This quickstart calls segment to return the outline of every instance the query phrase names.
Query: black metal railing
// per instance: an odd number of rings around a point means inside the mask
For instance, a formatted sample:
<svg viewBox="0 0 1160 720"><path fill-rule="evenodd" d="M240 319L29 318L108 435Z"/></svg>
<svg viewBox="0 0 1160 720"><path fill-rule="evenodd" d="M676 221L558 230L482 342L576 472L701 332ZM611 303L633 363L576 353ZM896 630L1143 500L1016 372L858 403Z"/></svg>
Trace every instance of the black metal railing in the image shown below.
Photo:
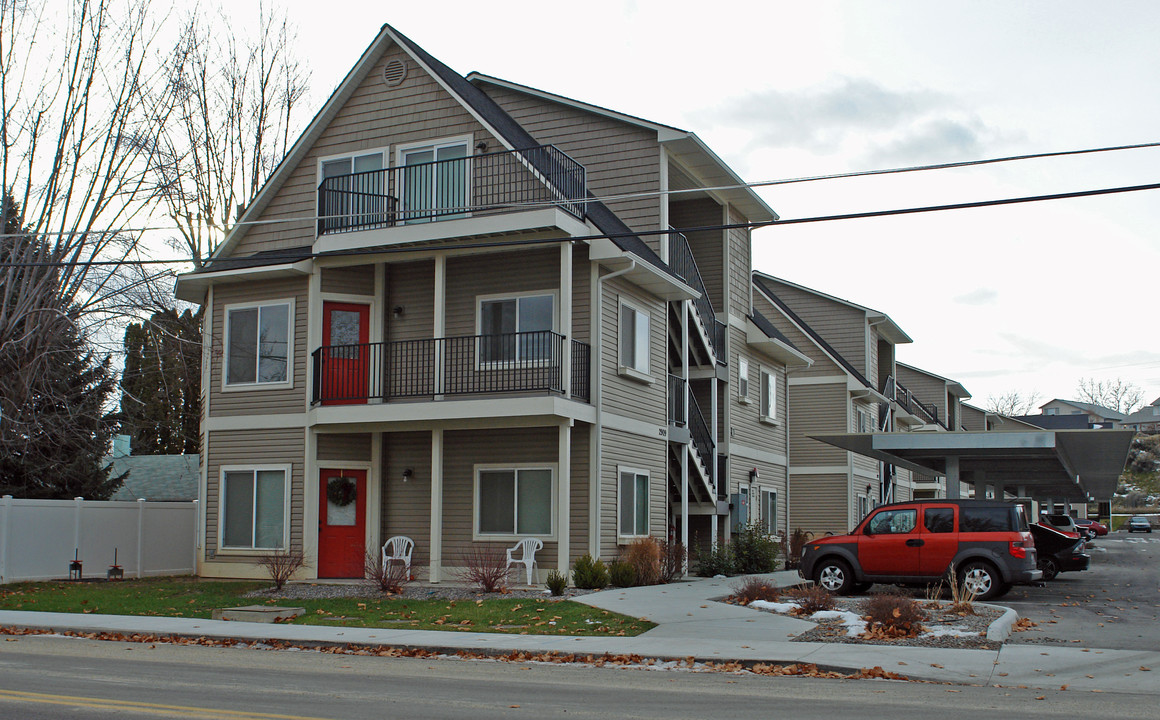
<svg viewBox="0 0 1160 720"><path fill-rule="evenodd" d="M481 335L322 347L313 352L313 387L312 402L337 404L427 397L528 392L564 393L564 353L567 341L561 334L548 331L495 335ZM590 348L586 343L571 341L571 395L587 402L590 398Z"/></svg>
<svg viewBox="0 0 1160 720"><path fill-rule="evenodd" d="M549 145L520 150L483 154L407 165L325 178L318 187L318 235L395 226L514 211L552 204L581 219L586 213L587 192L585 168L559 149Z"/></svg>
<svg viewBox="0 0 1160 720"><path fill-rule="evenodd" d="M690 392L687 396L688 404L689 428L692 441L703 462L706 469L710 475L710 485L713 481L712 477L715 466L715 442L710 428L703 415L695 398Z"/></svg>
<svg viewBox="0 0 1160 720"><path fill-rule="evenodd" d="M688 393L686 379L669 373L668 390L669 390L668 419L670 424L679 427L687 425L687 401Z"/></svg>
<svg viewBox="0 0 1160 720"><path fill-rule="evenodd" d="M718 322L702 276L696 263L687 239L683 234L673 231L669 235L669 265L675 274L700 293L700 297L693 301L694 308L701 320L716 359L723 365L725 324Z"/></svg>
<svg viewBox="0 0 1160 720"><path fill-rule="evenodd" d="M884 395L898 403L906 412L921 418L927 423L943 424L938 417L938 407L933 404L923 403L905 387L896 381L894 377L889 376L884 387Z"/></svg>

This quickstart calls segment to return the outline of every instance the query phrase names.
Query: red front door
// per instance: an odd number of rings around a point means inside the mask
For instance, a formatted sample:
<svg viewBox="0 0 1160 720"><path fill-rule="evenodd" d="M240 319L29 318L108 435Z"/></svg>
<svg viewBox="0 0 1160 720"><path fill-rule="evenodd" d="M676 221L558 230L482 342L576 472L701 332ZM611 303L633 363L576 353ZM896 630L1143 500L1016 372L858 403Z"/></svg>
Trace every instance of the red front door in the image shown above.
<svg viewBox="0 0 1160 720"><path fill-rule="evenodd" d="M369 344L369 305L351 303L323 302L323 351L322 356L323 394L323 404L361 404L367 401L370 364L368 360L371 350Z"/></svg>
<svg viewBox="0 0 1160 720"><path fill-rule="evenodd" d="M318 572L319 578L360 578L364 576L367 471L363 470L320 469L319 494Z"/></svg>

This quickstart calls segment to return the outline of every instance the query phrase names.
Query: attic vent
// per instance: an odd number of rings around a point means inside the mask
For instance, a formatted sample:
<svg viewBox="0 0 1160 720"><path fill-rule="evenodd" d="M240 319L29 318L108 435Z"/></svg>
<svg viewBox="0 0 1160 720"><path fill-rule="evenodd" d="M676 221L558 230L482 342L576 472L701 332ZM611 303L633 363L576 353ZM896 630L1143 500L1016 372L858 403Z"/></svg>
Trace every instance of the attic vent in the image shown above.
<svg viewBox="0 0 1160 720"><path fill-rule="evenodd" d="M396 59L388 62L384 67L382 73L383 80L388 87L397 87L406 79L407 71L407 66L402 60Z"/></svg>

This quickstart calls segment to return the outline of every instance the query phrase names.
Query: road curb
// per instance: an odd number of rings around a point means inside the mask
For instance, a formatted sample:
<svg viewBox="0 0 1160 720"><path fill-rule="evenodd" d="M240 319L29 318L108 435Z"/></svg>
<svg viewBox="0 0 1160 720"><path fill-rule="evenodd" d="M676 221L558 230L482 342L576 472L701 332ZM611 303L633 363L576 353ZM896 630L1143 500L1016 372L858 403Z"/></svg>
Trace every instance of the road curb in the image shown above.
<svg viewBox="0 0 1160 720"><path fill-rule="evenodd" d="M1004 613L989 625L986 636L988 641L1003 642L1011 635L1013 627L1019 617L1017 612L1010 607L981 603L976 603L980 606L1002 611Z"/></svg>

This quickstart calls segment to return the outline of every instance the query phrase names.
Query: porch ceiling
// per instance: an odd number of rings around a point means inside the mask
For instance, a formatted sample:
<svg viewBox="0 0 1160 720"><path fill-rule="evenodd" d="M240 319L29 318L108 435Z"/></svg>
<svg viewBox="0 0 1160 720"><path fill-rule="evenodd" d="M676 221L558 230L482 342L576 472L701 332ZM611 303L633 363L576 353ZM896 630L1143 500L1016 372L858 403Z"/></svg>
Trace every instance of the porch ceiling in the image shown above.
<svg viewBox="0 0 1160 720"><path fill-rule="evenodd" d="M1034 432L958 432L846 434L809 436L827 444L919 472L946 475L948 458L958 457L961 481L1025 486L1034 496L1082 499L1111 497L1123 468L1134 432L1122 430L1059 430Z"/></svg>

